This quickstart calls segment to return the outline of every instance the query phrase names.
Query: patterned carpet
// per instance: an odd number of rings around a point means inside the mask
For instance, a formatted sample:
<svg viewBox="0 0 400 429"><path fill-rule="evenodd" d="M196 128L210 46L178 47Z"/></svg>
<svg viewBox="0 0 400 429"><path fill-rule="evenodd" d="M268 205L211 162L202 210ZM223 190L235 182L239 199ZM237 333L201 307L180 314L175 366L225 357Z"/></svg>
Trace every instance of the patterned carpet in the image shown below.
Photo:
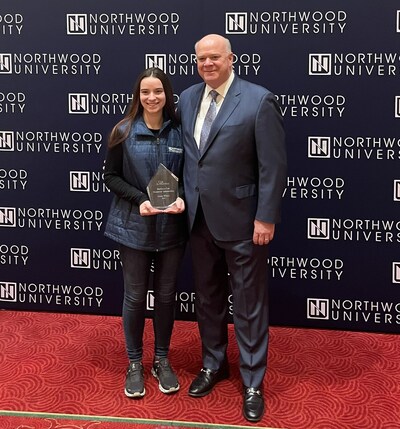
<svg viewBox="0 0 400 429"><path fill-rule="evenodd" d="M229 359L231 364L231 379L219 383L211 394L203 398L192 398L187 395L187 390L200 365L200 346L196 323L176 321L170 358L180 380L181 390L175 395L162 395L150 371L153 338L151 320L146 323L145 340L146 396L140 400L129 400L123 393L126 360L121 322L120 317L7 311L0 311L0 410L68 415L103 416L133 419L153 419L161 421L159 427L168 427L161 422L176 422L176 426L205 423L218 428L224 425L297 429L400 429L400 337L396 335L272 327L269 355L269 367L265 383L267 411L262 421L254 425L246 421L241 414L241 386L237 364L238 354L231 326L230 331ZM72 425L65 428L76 428Z"/></svg>
<svg viewBox="0 0 400 429"><path fill-rule="evenodd" d="M11 412L7 415L3 410L0 414L0 428L3 429L168 429L172 428L187 429L217 429L221 428L228 429L249 429L249 426L242 426L216 425L204 423L189 423L173 421L169 421L142 419L81 416L72 416Z"/></svg>

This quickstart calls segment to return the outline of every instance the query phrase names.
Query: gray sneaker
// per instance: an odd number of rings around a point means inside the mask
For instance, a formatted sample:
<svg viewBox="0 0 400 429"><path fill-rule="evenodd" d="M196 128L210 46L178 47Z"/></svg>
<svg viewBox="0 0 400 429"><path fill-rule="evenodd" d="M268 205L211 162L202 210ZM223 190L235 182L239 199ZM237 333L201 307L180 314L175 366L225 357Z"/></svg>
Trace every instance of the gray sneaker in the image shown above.
<svg viewBox="0 0 400 429"><path fill-rule="evenodd" d="M159 382L159 387L160 391L167 394L172 393L178 391L180 387L176 376L173 370L170 365L168 358L161 358L153 362L153 366L151 370L153 375Z"/></svg>
<svg viewBox="0 0 400 429"><path fill-rule="evenodd" d="M124 391L126 396L130 398L139 398L145 396L144 377L144 372L143 367L141 362L134 362L129 364L126 375L125 389Z"/></svg>

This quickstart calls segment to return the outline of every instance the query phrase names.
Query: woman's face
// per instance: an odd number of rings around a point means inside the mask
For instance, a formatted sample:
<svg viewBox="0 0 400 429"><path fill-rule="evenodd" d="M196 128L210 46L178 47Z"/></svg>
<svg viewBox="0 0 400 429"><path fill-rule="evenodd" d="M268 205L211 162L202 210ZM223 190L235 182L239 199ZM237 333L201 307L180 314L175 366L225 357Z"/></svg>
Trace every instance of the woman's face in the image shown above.
<svg viewBox="0 0 400 429"><path fill-rule="evenodd" d="M159 78L151 77L143 78L140 84L140 101L145 113L152 114L161 113L164 107L166 102L166 98L164 90L162 83Z"/></svg>

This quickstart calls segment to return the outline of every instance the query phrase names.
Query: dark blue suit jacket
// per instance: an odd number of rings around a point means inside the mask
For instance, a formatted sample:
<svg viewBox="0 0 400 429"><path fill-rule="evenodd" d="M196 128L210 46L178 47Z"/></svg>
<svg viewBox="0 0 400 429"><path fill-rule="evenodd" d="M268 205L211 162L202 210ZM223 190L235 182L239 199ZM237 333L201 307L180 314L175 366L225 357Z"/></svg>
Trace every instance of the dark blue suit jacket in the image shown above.
<svg viewBox="0 0 400 429"><path fill-rule="evenodd" d="M190 226L192 227L200 197L207 225L215 238L222 241L233 241L253 238L254 219L277 224L280 220L281 203L283 190L286 184L286 155L282 117L275 96L265 88L235 77L213 124L204 152L201 156L193 135L197 115L205 84L202 83L192 86L181 93L178 110L182 123L182 131L185 155L184 162L184 177L185 197Z"/></svg>

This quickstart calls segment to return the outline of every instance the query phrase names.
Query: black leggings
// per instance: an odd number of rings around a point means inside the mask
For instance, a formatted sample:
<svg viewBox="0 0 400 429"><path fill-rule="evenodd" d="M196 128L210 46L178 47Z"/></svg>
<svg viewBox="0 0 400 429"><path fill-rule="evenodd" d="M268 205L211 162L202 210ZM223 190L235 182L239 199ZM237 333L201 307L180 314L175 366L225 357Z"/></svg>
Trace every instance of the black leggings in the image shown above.
<svg viewBox="0 0 400 429"><path fill-rule="evenodd" d="M166 357L168 353L175 315L175 300L177 276L183 256L185 247L181 246L159 252L149 252L134 249L121 245L120 252L123 270L124 284L124 298L122 314L127 353L129 361L138 361L142 359L143 351L143 336L145 321L147 291L153 262L154 274L154 312L153 323L155 343L154 348L154 355L160 357Z"/></svg>

